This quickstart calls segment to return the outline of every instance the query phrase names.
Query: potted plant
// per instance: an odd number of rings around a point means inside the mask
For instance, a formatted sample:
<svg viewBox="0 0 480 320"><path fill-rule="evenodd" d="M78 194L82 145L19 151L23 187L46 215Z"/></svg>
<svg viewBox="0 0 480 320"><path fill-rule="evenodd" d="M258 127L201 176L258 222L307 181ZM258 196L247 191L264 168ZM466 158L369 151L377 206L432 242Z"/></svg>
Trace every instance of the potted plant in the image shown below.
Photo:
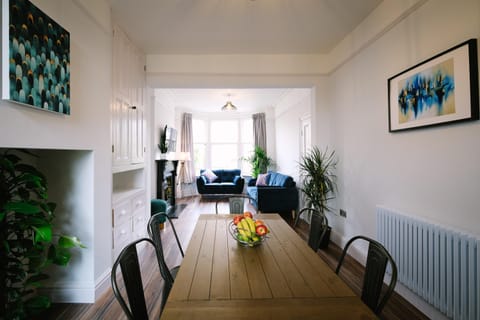
<svg viewBox="0 0 480 320"><path fill-rule="evenodd" d="M257 178L259 174L267 172L268 168L273 162L273 160L269 157L267 155L266 151L262 148L258 146L256 146L250 157L245 158L243 159L247 161L251 164L252 170L252 178Z"/></svg>
<svg viewBox="0 0 480 320"><path fill-rule="evenodd" d="M19 156L20 152L14 152L8 150L0 154L0 296L0 314L7 319L25 319L39 313L50 306L50 301L48 297L38 294L37 290L49 276L44 270L51 264L66 266L71 258L70 249L74 247L84 247L82 243L75 237L63 235L54 235L52 225L55 218L54 212L56 204L48 201L47 190L47 182L45 176L34 167L23 162Z"/></svg>
<svg viewBox="0 0 480 320"><path fill-rule="evenodd" d="M161 153L167 153L168 149L168 145L166 140L167 126L166 124L165 127L163 131L161 132L160 137L160 142L158 145L159 148Z"/></svg>
<svg viewBox="0 0 480 320"><path fill-rule="evenodd" d="M302 186L301 191L305 194L306 200L306 207L313 208L322 215L331 210L327 202L334 198L337 190L336 181L336 176L334 172L337 164L337 159L334 151L329 152L328 148L322 151L315 145L307 154L302 157L300 164L300 173L302 180ZM331 228L328 227L325 237L319 247L327 247ZM311 217L311 224L321 223L321 219L314 214Z"/></svg>

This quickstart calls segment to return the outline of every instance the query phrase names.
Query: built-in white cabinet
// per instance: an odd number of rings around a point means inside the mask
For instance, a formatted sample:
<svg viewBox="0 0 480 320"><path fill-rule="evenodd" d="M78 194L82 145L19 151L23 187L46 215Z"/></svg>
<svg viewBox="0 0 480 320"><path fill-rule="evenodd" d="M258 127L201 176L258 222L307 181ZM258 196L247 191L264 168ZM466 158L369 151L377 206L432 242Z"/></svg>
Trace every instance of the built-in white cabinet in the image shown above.
<svg viewBox="0 0 480 320"><path fill-rule="evenodd" d="M146 204L148 200L147 194L145 161L147 124L146 105L145 55L133 45L126 35L118 26L114 26L113 43L113 59L112 70L113 82L111 108L112 175L112 247L114 260L123 248L133 240L146 236L149 208Z"/></svg>
<svg viewBox="0 0 480 320"><path fill-rule="evenodd" d="M130 166L139 167L144 163L144 155L146 151L145 136L146 129L145 108L145 94L146 90L145 69L145 55L135 47L121 29L114 27L113 44L113 90L111 108L112 152L112 159L114 172L130 170Z"/></svg>
<svg viewBox="0 0 480 320"><path fill-rule="evenodd" d="M113 241L112 240L114 260L123 248L132 241L147 236L147 213L145 201L146 197L145 189L131 189L122 191L119 190L113 193L112 213Z"/></svg>

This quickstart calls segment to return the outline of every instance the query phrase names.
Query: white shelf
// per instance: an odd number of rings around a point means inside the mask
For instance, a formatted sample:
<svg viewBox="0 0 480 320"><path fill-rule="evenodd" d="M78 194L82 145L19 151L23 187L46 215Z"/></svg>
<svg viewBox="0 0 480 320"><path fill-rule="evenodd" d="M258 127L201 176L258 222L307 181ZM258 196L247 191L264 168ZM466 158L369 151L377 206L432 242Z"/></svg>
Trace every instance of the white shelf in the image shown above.
<svg viewBox="0 0 480 320"><path fill-rule="evenodd" d="M121 166L116 166L112 167L112 172L113 174L118 173L142 169L146 166L145 165L144 163L141 163L137 164L129 164Z"/></svg>
<svg viewBox="0 0 480 320"><path fill-rule="evenodd" d="M139 194L145 191L145 189L143 188L134 188L130 189L126 189L122 190L123 189L115 190L112 193L112 203L116 203L125 199L133 196L137 194L138 193Z"/></svg>

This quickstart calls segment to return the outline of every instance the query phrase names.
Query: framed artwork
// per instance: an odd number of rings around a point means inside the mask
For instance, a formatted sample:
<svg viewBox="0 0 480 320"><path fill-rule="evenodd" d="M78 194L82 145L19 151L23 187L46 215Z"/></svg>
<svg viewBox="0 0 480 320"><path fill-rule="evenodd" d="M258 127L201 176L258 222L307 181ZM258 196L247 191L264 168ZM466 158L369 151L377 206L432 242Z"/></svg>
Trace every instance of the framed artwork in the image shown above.
<svg viewBox="0 0 480 320"><path fill-rule="evenodd" d="M388 97L389 131L391 132L462 121L479 120L478 64L477 59L477 39L470 39L406 70L388 79Z"/></svg>
<svg viewBox="0 0 480 320"><path fill-rule="evenodd" d="M63 28L28 0L2 0L2 66L2 98L8 100L35 108L70 115L70 33Z"/></svg>

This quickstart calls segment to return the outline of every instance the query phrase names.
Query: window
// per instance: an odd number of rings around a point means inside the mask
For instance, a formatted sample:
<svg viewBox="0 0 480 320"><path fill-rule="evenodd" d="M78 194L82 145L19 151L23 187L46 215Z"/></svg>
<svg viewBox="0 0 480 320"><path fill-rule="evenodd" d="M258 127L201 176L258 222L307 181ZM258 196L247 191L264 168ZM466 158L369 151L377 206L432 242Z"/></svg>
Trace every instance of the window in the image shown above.
<svg viewBox="0 0 480 320"><path fill-rule="evenodd" d="M192 118L193 134L195 173L199 174L200 169L210 168L213 169L227 169L240 168L243 174L249 174L251 170L250 166L247 162L242 160L243 157L248 157L253 149L253 126L251 118L227 120L215 120L196 118Z"/></svg>

